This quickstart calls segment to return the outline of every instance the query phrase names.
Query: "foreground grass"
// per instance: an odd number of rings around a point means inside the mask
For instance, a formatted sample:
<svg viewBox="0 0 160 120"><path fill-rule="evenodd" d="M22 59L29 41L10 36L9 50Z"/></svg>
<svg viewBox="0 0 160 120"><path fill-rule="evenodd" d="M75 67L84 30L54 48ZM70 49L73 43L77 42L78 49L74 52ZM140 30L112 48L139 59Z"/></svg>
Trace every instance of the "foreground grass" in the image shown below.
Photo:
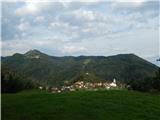
<svg viewBox="0 0 160 120"><path fill-rule="evenodd" d="M98 91L94 92L88 91L74 92L55 94L48 93L44 92L34 91L24 92L16 94L4 94L0 97L2 97L2 120L158 120L160 116L160 95L155 95L144 93L129 91L118 91Z"/></svg>

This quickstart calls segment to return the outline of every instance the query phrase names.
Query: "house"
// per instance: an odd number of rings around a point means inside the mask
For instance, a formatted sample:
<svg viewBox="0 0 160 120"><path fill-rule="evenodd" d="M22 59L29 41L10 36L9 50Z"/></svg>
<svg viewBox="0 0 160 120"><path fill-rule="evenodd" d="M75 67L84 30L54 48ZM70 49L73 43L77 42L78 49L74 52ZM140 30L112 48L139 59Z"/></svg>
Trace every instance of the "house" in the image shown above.
<svg viewBox="0 0 160 120"><path fill-rule="evenodd" d="M114 77L112 84L111 82L110 85L112 87L117 87L116 80Z"/></svg>
<svg viewBox="0 0 160 120"><path fill-rule="evenodd" d="M87 75L89 75L88 71L86 74Z"/></svg>
<svg viewBox="0 0 160 120"><path fill-rule="evenodd" d="M61 90L58 90L57 93L61 93Z"/></svg>
<svg viewBox="0 0 160 120"><path fill-rule="evenodd" d="M109 90L110 88L110 86L107 86L106 89Z"/></svg>
<svg viewBox="0 0 160 120"><path fill-rule="evenodd" d="M42 90L44 88L41 86L39 86L39 89Z"/></svg>

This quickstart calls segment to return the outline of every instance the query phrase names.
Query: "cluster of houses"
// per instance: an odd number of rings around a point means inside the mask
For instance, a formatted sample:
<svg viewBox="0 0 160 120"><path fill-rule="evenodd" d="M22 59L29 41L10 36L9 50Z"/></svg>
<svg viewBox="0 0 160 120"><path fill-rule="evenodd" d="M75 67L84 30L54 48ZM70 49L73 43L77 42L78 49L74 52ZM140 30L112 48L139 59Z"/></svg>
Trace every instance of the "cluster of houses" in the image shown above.
<svg viewBox="0 0 160 120"><path fill-rule="evenodd" d="M71 91L86 90L92 90L96 91L100 89L105 89L109 90L109 89L118 87L115 79L114 78L113 82L110 83L106 82L101 82L93 83L81 81L78 81L73 84L69 86L63 86L60 88L54 87L50 87L52 88L46 87L44 88L41 86L38 88L42 90L43 89L50 91L53 93L58 93L67 91Z"/></svg>

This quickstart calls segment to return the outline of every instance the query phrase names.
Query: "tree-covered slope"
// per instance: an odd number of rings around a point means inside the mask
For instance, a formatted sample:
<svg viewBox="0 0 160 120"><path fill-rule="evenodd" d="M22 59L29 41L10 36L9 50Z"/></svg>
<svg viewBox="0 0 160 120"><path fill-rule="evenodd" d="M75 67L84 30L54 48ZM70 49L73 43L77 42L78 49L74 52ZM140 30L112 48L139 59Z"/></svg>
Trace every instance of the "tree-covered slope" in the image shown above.
<svg viewBox="0 0 160 120"><path fill-rule="evenodd" d="M2 66L4 66L14 70L21 71L26 75L35 79L39 82L43 84L60 85L61 85L66 81L71 81L78 77L79 76L83 76L87 73L91 74L90 75L87 79L91 79L93 82L93 78L95 78L101 80L111 80L115 77L118 81L122 81L124 82L130 80L140 80L148 78L154 77L156 72L158 69L158 67L143 59L133 54L123 54L112 56L107 57L101 56L84 56L74 57L70 56L58 57L50 56L39 51L35 50L32 50L24 54L19 54L17 53L12 56L4 57L2 57Z"/></svg>
<svg viewBox="0 0 160 120"><path fill-rule="evenodd" d="M37 82L27 76L24 75L24 74L17 71L14 71L4 67L2 67L1 76L1 92L4 93L14 93L18 92L22 90L28 89L32 89L36 87L38 84Z"/></svg>

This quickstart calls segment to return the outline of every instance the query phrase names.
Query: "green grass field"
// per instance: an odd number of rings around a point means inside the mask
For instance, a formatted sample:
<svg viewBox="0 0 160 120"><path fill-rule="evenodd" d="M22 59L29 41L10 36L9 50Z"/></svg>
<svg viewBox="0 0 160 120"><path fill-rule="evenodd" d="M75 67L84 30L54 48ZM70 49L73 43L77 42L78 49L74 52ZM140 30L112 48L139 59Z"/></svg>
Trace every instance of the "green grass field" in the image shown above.
<svg viewBox="0 0 160 120"><path fill-rule="evenodd" d="M2 120L160 120L160 95L146 93L142 93L133 91L117 90L112 91L96 91L94 92L90 91L72 92L55 94L37 91L22 92L15 94L2 94L2 105L1 103L2 111Z"/></svg>

